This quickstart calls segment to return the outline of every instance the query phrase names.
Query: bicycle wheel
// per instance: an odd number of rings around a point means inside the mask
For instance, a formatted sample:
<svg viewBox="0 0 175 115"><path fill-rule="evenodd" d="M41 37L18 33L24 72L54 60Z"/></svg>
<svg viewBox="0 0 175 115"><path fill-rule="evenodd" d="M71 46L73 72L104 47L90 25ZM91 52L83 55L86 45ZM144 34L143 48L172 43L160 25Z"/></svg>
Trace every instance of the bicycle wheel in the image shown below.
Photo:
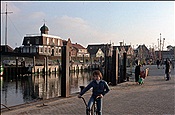
<svg viewBox="0 0 175 115"><path fill-rule="evenodd" d="M86 110L86 115L91 115L91 110L87 109Z"/></svg>
<svg viewBox="0 0 175 115"><path fill-rule="evenodd" d="M91 110L91 115L98 115L97 107L96 103L94 103Z"/></svg>

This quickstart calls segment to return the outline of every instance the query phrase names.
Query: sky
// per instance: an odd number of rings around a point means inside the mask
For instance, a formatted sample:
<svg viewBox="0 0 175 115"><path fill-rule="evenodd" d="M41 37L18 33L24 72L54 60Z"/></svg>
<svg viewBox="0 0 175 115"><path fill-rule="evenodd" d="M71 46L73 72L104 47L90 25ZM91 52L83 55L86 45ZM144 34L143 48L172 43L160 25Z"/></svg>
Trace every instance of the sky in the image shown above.
<svg viewBox="0 0 175 115"><path fill-rule="evenodd" d="M22 46L23 39L26 35L31 34L40 35L40 28L43 26L44 22L49 29L49 35L58 36L65 40L71 39L71 42L80 44L86 48L88 45L97 44L102 44L111 43L116 46L119 45L119 42L123 42L127 45L131 45L134 49L138 47L136 46L145 44L149 48L153 48L157 49L161 39L165 38L164 43L164 50L166 50L166 46L170 45L175 46L175 37L174 33L175 21L174 17L175 9L175 2L171 1L159 1L155 2L151 1L146 1L142 2L134 1L128 2L130 1L120 2L116 1L112 2L106 1L97 1L93 2L79 1L64 1L60 2L56 1L19 1L7 1L7 12L14 12L7 15L7 24L8 22L7 31L7 44L13 48ZM4 45L5 43L5 14L4 14L6 7L6 1L1 1L1 44Z"/></svg>

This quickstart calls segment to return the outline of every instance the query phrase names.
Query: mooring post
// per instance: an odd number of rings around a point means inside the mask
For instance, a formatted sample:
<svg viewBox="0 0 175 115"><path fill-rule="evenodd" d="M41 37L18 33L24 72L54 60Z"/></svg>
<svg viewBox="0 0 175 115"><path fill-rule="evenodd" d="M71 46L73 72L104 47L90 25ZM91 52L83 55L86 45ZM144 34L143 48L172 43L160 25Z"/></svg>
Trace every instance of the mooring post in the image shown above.
<svg viewBox="0 0 175 115"><path fill-rule="evenodd" d="M16 57L16 78L18 74L18 57Z"/></svg>
<svg viewBox="0 0 175 115"><path fill-rule="evenodd" d="M114 49L112 55L113 53L112 58L112 70L111 81L112 85L116 86L114 85L118 84L115 82L118 82L118 50Z"/></svg>
<svg viewBox="0 0 175 115"><path fill-rule="evenodd" d="M123 81L126 81L126 62L127 54L125 53L123 53Z"/></svg>
<svg viewBox="0 0 175 115"><path fill-rule="evenodd" d="M17 78L18 74L18 57L16 57L16 89L18 89L18 78L17 80L18 76Z"/></svg>
<svg viewBox="0 0 175 115"><path fill-rule="evenodd" d="M48 74L48 56L46 56L46 72L45 70L46 74L46 78Z"/></svg>
<svg viewBox="0 0 175 115"><path fill-rule="evenodd" d="M35 75L35 56L33 56L33 63L34 73Z"/></svg>
<svg viewBox="0 0 175 115"><path fill-rule="evenodd" d="M45 76L46 68L46 57L44 57L44 64L43 73Z"/></svg>
<svg viewBox="0 0 175 115"><path fill-rule="evenodd" d="M61 85L61 97L69 97L69 45L63 45L62 48L62 58L61 56L62 61L61 59L62 62L61 67L62 65L62 70Z"/></svg>

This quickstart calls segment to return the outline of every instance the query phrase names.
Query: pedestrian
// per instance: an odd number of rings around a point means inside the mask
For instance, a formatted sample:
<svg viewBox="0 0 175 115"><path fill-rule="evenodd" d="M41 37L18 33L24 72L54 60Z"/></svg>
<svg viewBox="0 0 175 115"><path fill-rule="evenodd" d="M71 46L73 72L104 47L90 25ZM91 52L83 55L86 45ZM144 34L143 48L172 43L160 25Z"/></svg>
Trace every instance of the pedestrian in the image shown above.
<svg viewBox="0 0 175 115"><path fill-rule="evenodd" d="M140 68L141 64L138 64L135 68L135 82L138 83L140 75Z"/></svg>
<svg viewBox="0 0 175 115"><path fill-rule="evenodd" d="M167 58L165 64L165 70L166 80L167 82L170 78L170 73L171 69L170 68L170 62Z"/></svg>
<svg viewBox="0 0 175 115"><path fill-rule="evenodd" d="M157 59L156 63L157 65L158 70L160 65L160 61L161 60Z"/></svg>
<svg viewBox="0 0 175 115"><path fill-rule="evenodd" d="M88 107L86 111L87 114L89 110L91 110L93 104L96 99L97 105L97 109L98 115L102 115L102 100L103 96L109 92L109 90L110 90L108 85L106 81L102 80L102 75L100 71L99 70L95 70L93 73L93 78L94 80L92 81L79 93L78 98L81 98L82 95L91 88L93 88L92 90L92 94L90 98L88 103Z"/></svg>

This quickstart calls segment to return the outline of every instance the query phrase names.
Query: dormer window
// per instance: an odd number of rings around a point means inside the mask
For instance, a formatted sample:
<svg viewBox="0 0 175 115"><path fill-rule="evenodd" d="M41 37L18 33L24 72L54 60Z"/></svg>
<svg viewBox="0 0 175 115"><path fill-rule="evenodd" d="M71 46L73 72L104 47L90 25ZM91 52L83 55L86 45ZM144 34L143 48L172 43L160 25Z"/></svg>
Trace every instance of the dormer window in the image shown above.
<svg viewBox="0 0 175 115"><path fill-rule="evenodd" d="M27 43L28 44L30 44L30 40L28 38Z"/></svg>

